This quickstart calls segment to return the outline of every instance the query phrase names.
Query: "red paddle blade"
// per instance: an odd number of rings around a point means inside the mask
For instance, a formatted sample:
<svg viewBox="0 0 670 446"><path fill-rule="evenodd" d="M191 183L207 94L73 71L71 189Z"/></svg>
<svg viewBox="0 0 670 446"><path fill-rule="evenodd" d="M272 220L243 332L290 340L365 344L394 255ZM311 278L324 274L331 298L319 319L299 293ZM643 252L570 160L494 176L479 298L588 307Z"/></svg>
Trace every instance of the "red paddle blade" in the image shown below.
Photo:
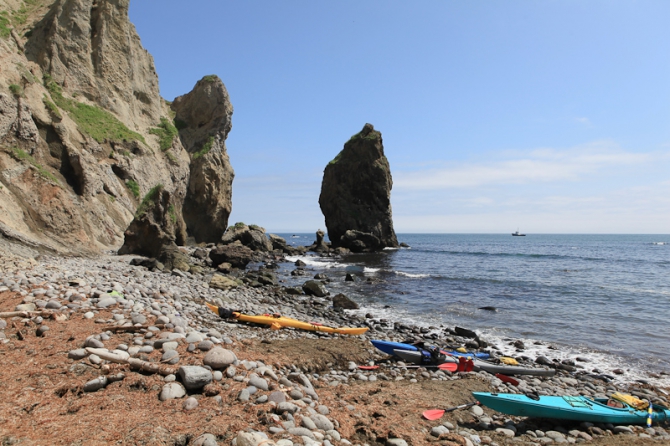
<svg viewBox="0 0 670 446"><path fill-rule="evenodd" d="M456 372L458 367L458 363L444 363L439 365L438 364L438 369L445 370L447 370L451 372Z"/></svg>
<svg viewBox="0 0 670 446"><path fill-rule="evenodd" d="M497 373L499 374L494 375L501 380L501 381L512 384L513 386L517 386L519 385L519 381L511 377Z"/></svg>
<svg viewBox="0 0 670 446"><path fill-rule="evenodd" d="M362 370L374 370L379 368L379 366L377 365L367 366L363 365L359 365L358 368Z"/></svg>
<svg viewBox="0 0 670 446"><path fill-rule="evenodd" d="M427 410L423 412L422 416L428 420L436 420L440 418L444 415L445 411L446 410L435 409L431 410Z"/></svg>

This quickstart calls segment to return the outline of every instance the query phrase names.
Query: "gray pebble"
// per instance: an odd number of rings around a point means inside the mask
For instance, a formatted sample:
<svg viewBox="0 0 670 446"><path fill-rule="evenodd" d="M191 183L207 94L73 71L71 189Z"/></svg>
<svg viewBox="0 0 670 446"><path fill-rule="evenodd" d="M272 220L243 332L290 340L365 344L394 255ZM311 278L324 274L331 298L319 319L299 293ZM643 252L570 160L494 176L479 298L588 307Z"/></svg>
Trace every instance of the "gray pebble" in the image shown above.
<svg viewBox="0 0 670 446"><path fill-rule="evenodd" d="M94 392L103 388L108 384L107 376L101 376L97 378L87 382L82 389L86 392Z"/></svg>
<svg viewBox="0 0 670 446"><path fill-rule="evenodd" d="M166 364L173 365L177 364L178 363L180 358L178 352L175 350L168 350L162 355L161 362Z"/></svg>
<svg viewBox="0 0 670 446"><path fill-rule="evenodd" d="M198 401L196 398L192 397L188 397L182 404L183 410L188 411L192 410L198 407Z"/></svg>

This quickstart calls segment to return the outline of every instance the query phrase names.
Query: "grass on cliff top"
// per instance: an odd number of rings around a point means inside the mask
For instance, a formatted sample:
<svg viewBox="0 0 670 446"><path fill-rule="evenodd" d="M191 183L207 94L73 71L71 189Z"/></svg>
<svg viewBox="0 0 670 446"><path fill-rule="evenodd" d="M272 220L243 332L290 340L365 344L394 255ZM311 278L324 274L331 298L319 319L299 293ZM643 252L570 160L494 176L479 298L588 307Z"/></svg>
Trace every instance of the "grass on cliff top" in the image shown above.
<svg viewBox="0 0 670 446"><path fill-rule="evenodd" d="M163 188L163 184L157 184L145 195L137 209L135 215L136 219L142 217L147 211L151 207L155 204L155 202Z"/></svg>
<svg viewBox="0 0 670 446"><path fill-rule="evenodd" d="M115 141L125 141L136 140L146 144L144 137L140 134L129 129L121 122L109 112L98 107L85 104L64 97L62 93L62 89L48 74L44 74L44 81L45 85L50 92L52 98L58 107L68 112L70 116L77 125L81 131L100 143L110 140Z"/></svg>
<svg viewBox="0 0 670 446"><path fill-rule="evenodd" d="M150 128L149 133L159 136L159 146L161 150L165 151L172 147L173 140L177 136L178 132L177 128L165 117L161 117L160 120L161 121L157 128Z"/></svg>
<svg viewBox="0 0 670 446"><path fill-rule="evenodd" d="M42 166L29 154L20 148L12 147L10 150L12 155L16 160L21 161L26 161L32 165L37 171L40 176L45 179L54 183L60 187L60 181L52 174Z"/></svg>

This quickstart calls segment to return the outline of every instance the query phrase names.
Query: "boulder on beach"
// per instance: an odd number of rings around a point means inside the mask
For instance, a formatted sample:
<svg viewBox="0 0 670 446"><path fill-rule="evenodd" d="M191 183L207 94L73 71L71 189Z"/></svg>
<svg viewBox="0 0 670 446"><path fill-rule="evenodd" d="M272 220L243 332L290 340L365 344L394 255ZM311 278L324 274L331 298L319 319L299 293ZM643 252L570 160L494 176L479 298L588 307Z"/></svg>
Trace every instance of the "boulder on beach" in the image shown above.
<svg viewBox="0 0 670 446"><path fill-rule="evenodd" d="M358 304L357 304L345 295L341 293L333 297L333 308L353 309L357 309L359 308Z"/></svg>
<svg viewBox="0 0 670 446"><path fill-rule="evenodd" d="M249 225L239 222L234 225L229 227L223 235L220 242L223 245L227 245L238 242L254 251L268 252L273 250L273 245L272 243L266 234L265 229L256 225Z"/></svg>
<svg viewBox="0 0 670 446"><path fill-rule="evenodd" d="M389 163L384 154L381 133L370 124L366 124L360 132L351 137L342 150L325 168L319 202L333 247L345 247L355 252L378 251L386 247L398 247L398 242L393 227L390 199L392 181Z"/></svg>
<svg viewBox="0 0 670 446"><path fill-rule="evenodd" d="M209 257L214 267L215 267L223 263L228 263L233 267L243 269L253 260L253 251L249 248L243 245L238 241L228 245L221 245L214 248L209 252Z"/></svg>

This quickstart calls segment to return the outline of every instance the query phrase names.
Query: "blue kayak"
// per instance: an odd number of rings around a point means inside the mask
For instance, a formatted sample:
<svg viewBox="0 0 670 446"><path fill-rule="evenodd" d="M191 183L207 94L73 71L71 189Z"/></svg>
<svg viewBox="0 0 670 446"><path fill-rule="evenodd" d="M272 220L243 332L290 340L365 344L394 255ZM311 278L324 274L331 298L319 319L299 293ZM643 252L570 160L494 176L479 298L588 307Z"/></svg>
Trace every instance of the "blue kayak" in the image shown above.
<svg viewBox="0 0 670 446"><path fill-rule="evenodd" d="M648 410L639 410L627 405L623 408L611 407L607 405L608 399L592 399L582 396L541 396L533 398L520 394L500 394L484 392L472 392L473 396L482 404L499 412L510 415L581 421L596 423L611 423L615 425L646 424L648 415ZM655 406L653 408L652 423L662 422L670 419L670 410Z"/></svg>
<svg viewBox="0 0 670 446"><path fill-rule="evenodd" d="M402 350L417 351L422 350L415 346L410 344L396 342L379 340L371 340L371 342L376 348L385 353L390 355L394 355L393 350ZM441 353L449 356L464 357L473 357L481 359L486 359L491 356L487 353L483 353L479 352L475 353L464 353L448 350L440 349Z"/></svg>

